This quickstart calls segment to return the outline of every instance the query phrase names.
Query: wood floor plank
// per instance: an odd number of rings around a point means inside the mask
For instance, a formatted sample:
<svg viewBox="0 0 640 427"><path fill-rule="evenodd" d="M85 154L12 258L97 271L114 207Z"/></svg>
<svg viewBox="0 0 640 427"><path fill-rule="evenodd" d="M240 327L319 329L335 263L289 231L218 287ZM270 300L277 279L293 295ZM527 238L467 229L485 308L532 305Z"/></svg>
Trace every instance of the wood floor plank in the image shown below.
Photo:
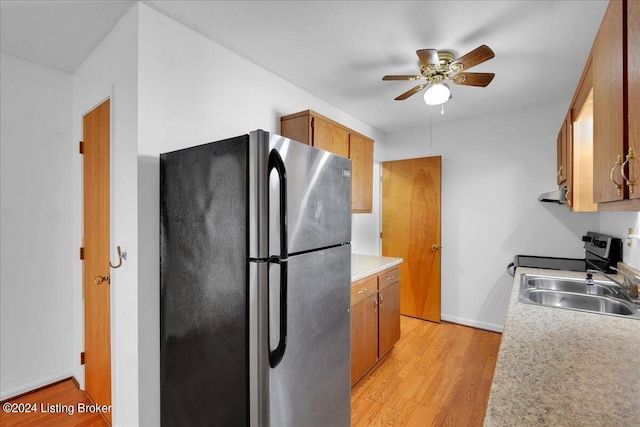
<svg viewBox="0 0 640 427"><path fill-rule="evenodd" d="M92 402L84 392L78 389L72 379L68 379L30 393L10 399L3 403L22 405L27 404L31 405L32 412L12 412L4 410L0 411L0 425L4 427L23 426L27 427L34 426L46 426L53 425L63 427L79 426L100 427L109 426L99 413L83 412L78 410L91 406Z"/></svg>
<svg viewBox="0 0 640 427"><path fill-rule="evenodd" d="M444 322L439 324L402 316L400 340L385 359L352 389L352 427L382 426L482 426L501 339L501 334Z"/></svg>

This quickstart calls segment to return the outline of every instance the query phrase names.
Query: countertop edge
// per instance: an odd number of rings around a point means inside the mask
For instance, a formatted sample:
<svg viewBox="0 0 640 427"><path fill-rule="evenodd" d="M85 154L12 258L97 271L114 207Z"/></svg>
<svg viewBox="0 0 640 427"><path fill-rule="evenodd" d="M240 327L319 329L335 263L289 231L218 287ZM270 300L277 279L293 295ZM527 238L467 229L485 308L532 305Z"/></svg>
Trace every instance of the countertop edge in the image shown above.
<svg viewBox="0 0 640 427"><path fill-rule="evenodd" d="M366 277L383 271L398 265L405 261L401 258L393 257L387 257L368 255L352 254L352 270L351 281L354 282Z"/></svg>

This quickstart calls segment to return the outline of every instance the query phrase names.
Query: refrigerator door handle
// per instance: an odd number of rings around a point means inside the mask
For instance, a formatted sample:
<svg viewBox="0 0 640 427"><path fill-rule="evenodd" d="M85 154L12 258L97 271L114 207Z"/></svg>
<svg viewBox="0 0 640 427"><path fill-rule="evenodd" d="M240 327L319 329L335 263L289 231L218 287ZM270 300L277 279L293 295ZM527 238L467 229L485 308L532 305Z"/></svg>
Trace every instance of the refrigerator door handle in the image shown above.
<svg viewBox="0 0 640 427"><path fill-rule="evenodd" d="M288 237L287 200L287 175L284 162L281 157L278 151L274 149L269 153L268 168L269 176L274 169L275 169L277 173L279 182L279 187L280 237L280 259L286 259L288 255Z"/></svg>
<svg viewBox="0 0 640 427"><path fill-rule="evenodd" d="M272 149L269 155L268 169L269 175L274 168L277 173L279 181L280 245L280 257L270 257L270 262L279 264L280 268L280 289L279 330L279 341L277 346L273 351L269 350L269 361L271 368L275 368L281 361L284 355L286 347L287 329L287 294L288 266L287 262L288 250L287 219L287 178L285 165L278 151Z"/></svg>
<svg viewBox="0 0 640 427"><path fill-rule="evenodd" d="M280 299L279 303L280 307L279 312L279 339L277 347L273 350L269 350L269 363L271 368L275 368L281 361L284 355L286 349L287 333L287 291L288 269L288 264L286 260L270 259L270 263L278 264L280 268Z"/></svg>

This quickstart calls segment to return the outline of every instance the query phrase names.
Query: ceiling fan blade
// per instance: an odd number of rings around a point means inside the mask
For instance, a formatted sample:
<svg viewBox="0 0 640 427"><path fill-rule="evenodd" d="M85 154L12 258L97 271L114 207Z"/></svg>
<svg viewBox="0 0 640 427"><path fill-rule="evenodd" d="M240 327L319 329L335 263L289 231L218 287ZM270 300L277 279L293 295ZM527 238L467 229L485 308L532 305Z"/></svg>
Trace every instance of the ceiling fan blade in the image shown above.
<svg viewBox="0 0 640 427"><path fill-rule="evenodd" d="M418 80L423 78L422 76L418 75L386 75L381 79L384 80Z"/></svg>
<svg viewBox="0 0 640 427"><path fill-rule="evenodd" d="M419 92L423 89L429 84L427 83L416 86L395 98L395 100L403 100Z"/></svg>
<svg viewBox="0 0 640 427"><path fill-rule="evenodd" d="M430 64L438 66L441 64L439 59L437 50L433 49L422 49L416 51L419 58L422 66L425 67Z"/></svg>
<svg viewBox="0 0 640 427"><path fill-rule="evenodd" d="M494 57L495 55L493 51L486 45L482 45L477 48L463 56L457 59L451 63L450 67L454 67L455 65L459 64L463 66L463 70L467 70L473 67Z"/></svg>
<svg viewBox="0 0 640 427"><path fill-rule="evenodd" d="M492 81L495 75L494 73L472 73L461 72L452 77L452 79L455 84L462 85L485 87Z"/></svg>

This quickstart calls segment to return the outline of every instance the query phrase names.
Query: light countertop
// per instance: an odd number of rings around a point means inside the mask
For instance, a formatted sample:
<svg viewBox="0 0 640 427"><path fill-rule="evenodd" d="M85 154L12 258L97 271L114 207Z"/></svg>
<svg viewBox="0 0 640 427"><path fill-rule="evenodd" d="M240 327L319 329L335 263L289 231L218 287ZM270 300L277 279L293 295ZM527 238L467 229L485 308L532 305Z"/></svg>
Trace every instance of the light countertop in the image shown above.
<svg viewBox="0 0 640 427"><path fill-rule="evenodd" d="M401 258L366 255L352 254L351 263L351 280L354 282L367 276L375 274L392 267L401 264L404 260Z"/></svg>
<svg viewBox="0 0 640 427"><path fill-rule="evenodd" d="M518 302L520 275L525 273L584 278L586 273L567 272L528 268L518 268L514 282L485 420L485 426L640 426L640 320L623 318L527 304Z"/></svg>

